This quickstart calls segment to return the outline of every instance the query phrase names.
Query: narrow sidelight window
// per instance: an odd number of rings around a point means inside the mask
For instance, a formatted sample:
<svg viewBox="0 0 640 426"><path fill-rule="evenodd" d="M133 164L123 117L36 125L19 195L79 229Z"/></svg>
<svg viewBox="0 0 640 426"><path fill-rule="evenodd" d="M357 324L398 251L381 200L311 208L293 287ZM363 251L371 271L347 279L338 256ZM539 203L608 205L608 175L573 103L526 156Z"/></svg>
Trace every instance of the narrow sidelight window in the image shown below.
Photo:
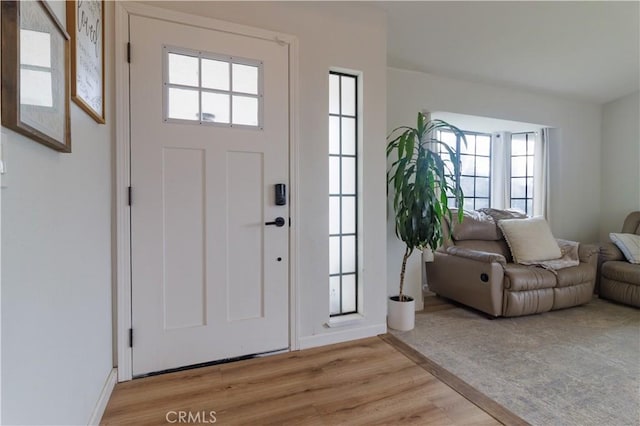
<svg viewBox="0 0 640 426"><path fill-rule="evenodd" d="M358 223L357 175L358 171L357 150L358 131L357 76L336 72L330 72L329 121L329 229L330 265L329 277L330 297L330 316L337 316L357 312L358 252Z"/></svg>

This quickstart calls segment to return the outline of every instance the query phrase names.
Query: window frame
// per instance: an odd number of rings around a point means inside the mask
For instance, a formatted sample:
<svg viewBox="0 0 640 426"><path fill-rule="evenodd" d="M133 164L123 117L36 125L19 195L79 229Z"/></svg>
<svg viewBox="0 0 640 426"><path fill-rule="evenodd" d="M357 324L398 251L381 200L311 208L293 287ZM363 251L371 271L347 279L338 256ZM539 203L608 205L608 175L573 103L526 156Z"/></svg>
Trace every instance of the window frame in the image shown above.
<svg viewBox="0 0 640 426"><path fill-rule="evenodd" d="M530 131L528 132L519 132L511 134L509 149L508 176L508 185L509 207L513 209L513 200L519 200L524 201L524 210L520 209L529 217L533 217L535 174L535 147L536 141L535 132ZM525 139L525 154L513 155L513 135L524 135ZM513 179L525 179L525 197L513 197ZM525 176L520 175L514 176L512 167L513 157L525 159ZM532 161L531 170L529 170L529 157ZM529 143L533 144L533 148L529 150ZM531 179L531 187L529 192L529 179ZM529 211L529 201L531 206L531 211ZM527 196L530 192L531 196Z"/></svg>
<svg viewBox="0 0 640 426"><path fill-rule="evenodd" d="M193 124L229 128L237 128L251 130L264 130L264 62L257 60L214 53L167 45L162 45L163 79L163 109L162 113L163 122L182 124ZM194 91L198 92L198 103L199 119L192 120L169 117L169 88L174 88ZM173 83L169 82L169 54L174 54L193 57L198 59L198 86L192 86ZM229 95L229 123L202 120L202 93L212 93ZM229 90L207 88L202 86L202 59L225 62L229 64ZM258 99L258 122L257 126L233 123L233 96L239 96ZM233 64L253 66L258 68L257 94L233 91Z"/></svg>
<svg viewBox="0 0 640 426"><path fill-rule="evenodd" d="M359 198L359 175L360 167L359 163L360 115L359 85L361 76L355 73L341 71L329 70L329 83L332 75L339 76L338 99L339 108L338 113L329 112L327 116L330 121L332 117L337 117L339 122L340 154L333 154L329 151L328 158L339 158L339 173L340 191L336 193L328 192L330 206L332 198L339 198L339 216L340 228L338 233L333 233L329 230L329 241L333 238L339 238L339 259L340 265L338 274L329 272L329 298L331 298L331 279L336 277L340 279L340 311L331 313L331 302L330 304L329 315L331 319L359 313L359 282L360 278L359 267L360 242L359 233L359 209L360 205ZM354 141L354 154L342 154L342 118L354 119ZM354 79L354 114L343 114L342 93L342 77ZM354 194L345 194L342 191L343 175L342 158L352 158L354 162ZM353 272L343 272L343 238L345 237L354 237L355 260ZM343 219L343 198L354 198L354 232L342 233ZM354 276L354 305L353 310L343 310L343 280L344 276Z"/></svg>
<svg viewBox="0 0 640 426"><path fill-rule="evenodd" d="M462 138L449 130L437 129L438 133L436 139L442 141L441 133L447 133L456 136L456 144L455 149L460 161L461 171L460 176L456 177L456 183L460 188L462 177L473 178L473 197L465 193L464 198L465 202L469 199L473 199L473 210L483 207L476 207L476 200L487 200L487 207L491 207L492 187L492 164L494 160L493 156L494 150L493 151L492 135L488 133L473 131L461 130L465 137L474 136L474 150L473 154L466 153L462 153L461 148ZM482 136L489 138L489 155L478 155L475 138ZM489 171L487 176L481 175L477 175L477 157L489 158ZM473 157L474 161L473 167L474 173L473 175L462 173L462 156L468 156ZM488 179L488 187L487 196L476 196L477 178ZM438 153L441 155L446 154L442 146L438 143ZM458 208L456 199L453 197L448 197L449 202L453 202L453 206Z"/></svg>

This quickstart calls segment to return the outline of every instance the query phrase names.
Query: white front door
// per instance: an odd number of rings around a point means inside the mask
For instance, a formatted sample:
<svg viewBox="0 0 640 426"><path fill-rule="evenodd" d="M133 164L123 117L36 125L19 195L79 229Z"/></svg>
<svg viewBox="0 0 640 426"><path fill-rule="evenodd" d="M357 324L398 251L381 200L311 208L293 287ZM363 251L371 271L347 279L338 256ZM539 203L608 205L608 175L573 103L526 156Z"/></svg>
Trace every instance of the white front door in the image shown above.
<svg viewBox="0 0 640 426"><path fill-rule="evenodd" d="M211 361L284 349L289 346L288 277L289 205L276 205L275 184L289 185L288 48L273 41L132 15L130 21L131 185L133 374L137 375ZM285 226L267 225L278 217L284 218Z"/></svg>

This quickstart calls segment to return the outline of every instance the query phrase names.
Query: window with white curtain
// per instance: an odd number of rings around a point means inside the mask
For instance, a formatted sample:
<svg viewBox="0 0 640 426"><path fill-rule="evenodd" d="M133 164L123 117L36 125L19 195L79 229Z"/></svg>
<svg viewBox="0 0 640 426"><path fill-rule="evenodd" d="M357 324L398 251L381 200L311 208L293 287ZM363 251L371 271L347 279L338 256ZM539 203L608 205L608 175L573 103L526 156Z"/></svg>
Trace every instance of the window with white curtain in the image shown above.
<svg viewBox="0 0 640 426"><path fill-rule="evenodd" d="M437 131L436 138L455 149L460 155L461 169L460 184L464 192L464 210L475 210L485 207L518 209L529 216L544 215L546 207L545 201L546 191L540 189L546 186L546 159L544 154L542 133L548 133L546 128L544 132L524 132L520 133L498 132L491 134L472 131L463 131L466 141L466 146L462 138L449 131ZM439 145L438 150L442 155L446 149ZM455 206L455 199L450 196L449 201Z"/></svg>

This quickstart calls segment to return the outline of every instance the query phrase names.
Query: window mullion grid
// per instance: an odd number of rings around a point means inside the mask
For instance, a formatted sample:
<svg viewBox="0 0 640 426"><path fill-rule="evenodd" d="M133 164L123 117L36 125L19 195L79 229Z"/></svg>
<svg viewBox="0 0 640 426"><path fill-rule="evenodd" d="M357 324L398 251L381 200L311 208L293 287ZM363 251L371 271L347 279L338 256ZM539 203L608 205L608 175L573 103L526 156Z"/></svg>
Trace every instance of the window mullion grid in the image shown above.
<svg viewBox="0 0 640 426"><path fill-rule="evenodd" d="M229 100L228 98L229 105L229 122L231 127L232 127L234 123L233 116L233 88L232 84L233 80L233 57L230 57L229 60L229 83L228 81L229 87Z"/></svg>
<svg viewBox="0 0 640 426"><path fill-rule="evenodd" d="M237 125L241 127L254 127L263 128L261 123L263 106L262 79L262 62L257 62L249 60L222 55L217 55L199 51L194 51L183 49L169 48L165 46L164 69L165 69L163 79L164 90L163 109L167 109L163 114L164 121L188 122L202 124L212 124L233 127L233 96L241 96L258 100L258 123L256 126L250 125ZM198 120L179 118L173 118L168 116L168 94L171 88L197 92L197 98ZM170 83L168 75L168 58L171 54L176 55L187 56L198 60L198 81L196 85L192 85L175 83ZM229 119L228 123L211 123L203 121L203 93L210 93L228 95L228 101ZM229 90L210 88L203 87L203 78L202 73L204 59L227 63L229 67L228 80ZM258 93L256 94L233 91L232 83L233 81L233 63L237 63L258 68ZM29 68L29 66L22 66L22 68Z"/></svg>
<svg viewBox="0 0 640 426"><path fill-rule="evenodd" d="M354 99L355 103L354 112L354 121L355 135L354 144L355 164L354 168L355 172L354 181L354 190L355 194L354 198L355 214L355 228L354 230L356 234L354 238L355 255L355 259L354 263L355 267L354 275L355 275L354 283L355 287L354 291L355 297L355 310L358 311L358 279L357 281L359 264L358 239L358 184L358 175L359 171L357 158L358 148L358 122L357 118L358 112L358 82L356 78L354 84L355 90Z"/></svg>
<svg viewBox="0 0 640 426"><path fill-rule="evenodd" d="M342 159L343 150L342 146L343 142L342 137L342 76L338 76L338 97L339 101L338 103L339 125L339 181L340 185L339 192L339 230L340 234L339 241L339 269L340 273L339 282L339 287L340 313L343 313L343 266L343 223L342 219L343 197L342 189L343 181Z"/></svg>
<svg viewBox="0 0 640 426"><path fill-rule="evenodd" d="M527 207L528 193L528 173L529 175L528 166L528 159L529 155L528 154L529 136L527 133L525 136L525 154L524 158L525 162L525 175L524 180L525 186L524 197L525 209L525 213L529 214Z"/></svg>
<svg viewBox="0 0 640 426"><path fill-rule="evenodd" d="M461 143L461 139L458 134L457 136L456 134L456 152L458 153L459 163L459 168L460 172L458 176L456 176L456 178L458 189L461 189L462 170L462 166L461 149L460 151ZM456 206L459 210L460 208L464 209L464 205L460 206L458 206L458 201L456 198L455 203Z"/></svg>
<svg viewBox="0 0 640 426"><path fill-rule="evenodd" d="M201 125L203 121L202 118L203 114L202 113L202 52L199 52L198 61L198 100L199 118L199 122Z"/></svg>
<svg viewBox="0 0 640 426"><path fill-rule="evenodd" d="M46 67L35 65L24 64L20 64L20 68L26 70L34 71L49 72L53 71L51 67Z"/></svg>
<svg viewBox="0 0 640 426"><path fill-rule="evenodd" d="M189 90L195 91L199 91L201 89L197 86L193 86L181 84L173 83L166 82L165 85L166 87L173 88Z"/></svg>
<svg viewBox="0 0 640 426"><path fill-rule="evenodd" d="M524 136L524 154L515 155L511 155L510 168L510 182L511 194L513 191L514 179L524 179L524 196L518 197L510 196L510 200L517 200L524 201L524 210L529 216L529 211L527 203L529 200L533 200L533 198L529 196L529 186L528 179L533 177L533 171L529 169L527 159L533 156L529 152L529 144L533 142L530 140L531 136L531 132L520 133ZM512 171L511 164L514 158L524 158L525 166L524 173L514 176Z"/></svg>
<svg viewBox="0 0 640 426"><path fill-rule="evenodd" d="M223 93L227 93L231 95L247 97L256 98L254 99L259 99L261 95L259 94L254 94L241 92L237 92L233 91L228 92L220 91ZM215 91L216 91L216 89L210 89L208 90Z"/></svg>
<svg viewBox="0 0 640 426"><path fill-rule="evenodd" d="M493 152L493 146L491 142L491 136L489 135L489 166L488 187L488 203L489 207L491 207L492 187L492 172L491 174L493 157L492 158Z"/></svg>
<svg viewBox="0 0 640 426"><path fill-rule="evenodd" d="M527 213L533 215L533 212L528 212L528 200L533 198L529 198L529 176L533 177L533 170L529 170L529 158L533 156L529 154L529 144L533 142L530 139L531 133L527 133L526 138L526 152L527 156L525 158L525 172L526 176L525 181L525 198L526 196L525 205L525 209ZM533 193L533 188L531 188L531 193Z"/></svg>
<svg viewBox="0 0 640 426"><path fill-rule="evenodd" d="M474 200L474 210L476 209L477 201L477 181L478 177L477 170L477 143L475 135L473 136L474 140L474 150L473 154L474 168L474 176L473 180L474 184L473 196Z"/></svg>
<svg viewBox="0 0 640 426"><path fill-rule="evenodd" d="M262 96L261 95L251 94L252 93L236 92L227 90L211 88L201 87L199 88L202 92L228 95L232 95L248 97L258 99ZM197 90L198 88L194 86L190 86L175 84L171 84L167 83L167 85L171 87L189 89L193 90Z"/></svg>
<svg viewBox="0 0 640 426"><path fill-rule="evenodd" d="M339 309L330 316L339 316L357 312L358 301L357 272L358 268L357 233L358 222L357 217L358 206L357 193L357 175L358 171L357 156L357 140L358 136L357 121L357 78L351 75L334 72L329 73L337 77L337 92L338 99L337 112L329 113L330 117L338 118L338 153L329 155L329 157L337 159L339 163L335 171L338 175L339 188L336 192L328 194L338 199L338 211L339 219L337 233L328 236L338 238L337 248L339 259L339 271L328 276L338 279L338 285L339 293L338 297ZM344 90L343 79L353 79L356 84L355 91L355 114L344 114L344 106L342 95ZM355 154L344 154L343 121L346 118L355 120ZM355 190L353 194L344 194L343 189L345 174L345 170L343 166L343 160L352 158L355 163L354 171L355 175L346 178L354 178ZM352 232L345 233L343 214L345 210L345 202L346 198L352 198L356 217L354 218L355 228ZM348 254L355 256L354 263L355 270L346 272L343 259L345 254L344 247L344 241L346 237L352 238L355 244L354 253ZM344 278L354 276L355 286L352 293L355 297L355 307L348 310L344 305L345 301L345 283Z"/></svg>

